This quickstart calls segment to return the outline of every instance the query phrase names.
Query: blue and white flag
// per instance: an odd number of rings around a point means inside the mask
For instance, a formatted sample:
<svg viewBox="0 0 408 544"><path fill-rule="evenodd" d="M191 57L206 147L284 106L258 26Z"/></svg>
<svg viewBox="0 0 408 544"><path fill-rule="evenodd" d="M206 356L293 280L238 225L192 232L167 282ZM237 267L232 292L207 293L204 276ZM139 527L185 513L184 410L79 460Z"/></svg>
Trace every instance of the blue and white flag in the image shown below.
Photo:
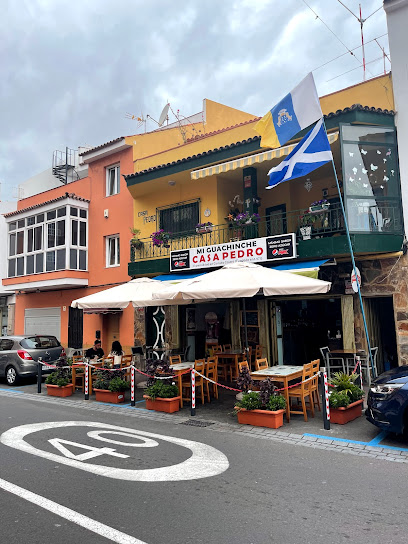
<svg viewBox="0 0 408 544"><path fill-rule="evenodd" d="M278 166L274 167L268 172L269 178L269 185L265 188L270 189L285 181L301 177L306 175L328 162L332 160L332 155L329 142L323 124L322 118L306 135L298 144L292 152Z"/></svg>

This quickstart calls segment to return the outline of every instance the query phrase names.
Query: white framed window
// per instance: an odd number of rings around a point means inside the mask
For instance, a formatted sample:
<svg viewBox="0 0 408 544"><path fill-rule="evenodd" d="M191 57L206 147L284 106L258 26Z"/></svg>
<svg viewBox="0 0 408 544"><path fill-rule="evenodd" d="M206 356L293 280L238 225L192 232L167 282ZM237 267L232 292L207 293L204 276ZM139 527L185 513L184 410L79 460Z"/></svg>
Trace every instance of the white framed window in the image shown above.
<svg viewBox="0 0 408 544"><path fill-rule="evenodd" d="M118 164L106 168L106 196L112 196L120 192L120 165Z"/></svg>
<svg viewBox="0 0 408 544"><path fill-rule="evenodd" d="M119 235L115 235L111 236L106 236L106 267L112 267L120 265L120 239Z"/></svg>

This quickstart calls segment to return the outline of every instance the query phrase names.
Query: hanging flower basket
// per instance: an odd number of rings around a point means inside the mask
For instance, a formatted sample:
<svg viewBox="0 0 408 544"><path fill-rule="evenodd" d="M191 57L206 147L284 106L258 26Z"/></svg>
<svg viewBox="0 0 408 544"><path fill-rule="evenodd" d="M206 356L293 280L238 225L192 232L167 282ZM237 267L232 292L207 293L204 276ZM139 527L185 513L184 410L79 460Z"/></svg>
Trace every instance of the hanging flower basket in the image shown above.
<svg viewBox="0 0 408 544"><path fill-rule="evenodd" d="M151 234L151 238L153 243L153 246L158 247L162 247L169 248L170 246L170 242L169 244L171 233L167 232L166 232L162 229L160 229L160 230Z"/></svg>
<svg viewBox="0 0 408 544"><path fill-rule="evenodd" d="M309 212L314 212L319 211L326 210L329 208L330 204L326 199L323 199L323 200L312 202L309 208Z"/></svg>
<svg viewBox="0 0 408 544"><path fill-rule="evenodd" d="M253 225L259 223L260 219L259 213L255 213L251 214L247 212L243 212L245 213L240 213L234 217L233 222L234 227L238 226L241 227L245 227L251 225Z"/></svg>

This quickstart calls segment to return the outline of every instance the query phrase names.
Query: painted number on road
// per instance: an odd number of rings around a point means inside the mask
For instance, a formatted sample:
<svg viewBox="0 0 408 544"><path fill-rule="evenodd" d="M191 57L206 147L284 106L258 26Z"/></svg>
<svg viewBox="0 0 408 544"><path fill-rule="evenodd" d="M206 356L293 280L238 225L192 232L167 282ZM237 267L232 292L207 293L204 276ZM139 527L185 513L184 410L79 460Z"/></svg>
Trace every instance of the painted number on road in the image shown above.
<svg viewBox="0 0 408 544"><path fill-rule="evenodd" d="M219 475L230 467L227 457L217 449L202 443L103 423L79 421L66 421L64 422L49 422L24 425L10 429L1 435L0 441L7 446L63 464L102 476L123 480L151 482L192 480ZM121 446L138 448L143 447L151 448L159 446L159 441L168 442L190 450L192 456L176 465L146 469L125 469L84 462L101 456L110 456L116 458L126 458L130 456L118 451ZM39 449L25 441L25 437L36 432L69 427L85 427L94 428L87 433L89 438L120 446L116 448L91 446L55 437L47 441L61 454L53 453ZM133 442L120 440L120 437L132 438ZM86 450L82 453L74 453L78 450Z"/></svg>

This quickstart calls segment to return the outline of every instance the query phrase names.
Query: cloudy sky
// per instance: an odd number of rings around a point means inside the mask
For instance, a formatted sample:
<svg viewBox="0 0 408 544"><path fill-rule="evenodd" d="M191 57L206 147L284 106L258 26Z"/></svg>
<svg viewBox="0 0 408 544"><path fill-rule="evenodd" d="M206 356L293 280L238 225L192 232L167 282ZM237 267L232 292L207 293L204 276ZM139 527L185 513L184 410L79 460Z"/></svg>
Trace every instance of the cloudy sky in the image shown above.
<svg viewBox="0 0 408 544"><path fill-rule="evenodd" d="M362 81L361 48L354 51L355 57L346 51L361 44L360 24L338 0L85 0L0 0L0 53L2 72L0 91L0 200L10 200L16 197L18 183L50 167L54 150L85 145L98 145L117 137L142 131L136 122L125 118L126 112L157 118L167 101L185 116L201 111L203 98L208 98L261 116L303 78L309 71L313 71L320 96ZM369 77L383 73L382 53L374 38L388 51L387 26L381 0L341 0L356 15L361 2L364 19L376 11L364 24L367 68ZM146 129L154 130L154 123L150 121Z"/></svg>

